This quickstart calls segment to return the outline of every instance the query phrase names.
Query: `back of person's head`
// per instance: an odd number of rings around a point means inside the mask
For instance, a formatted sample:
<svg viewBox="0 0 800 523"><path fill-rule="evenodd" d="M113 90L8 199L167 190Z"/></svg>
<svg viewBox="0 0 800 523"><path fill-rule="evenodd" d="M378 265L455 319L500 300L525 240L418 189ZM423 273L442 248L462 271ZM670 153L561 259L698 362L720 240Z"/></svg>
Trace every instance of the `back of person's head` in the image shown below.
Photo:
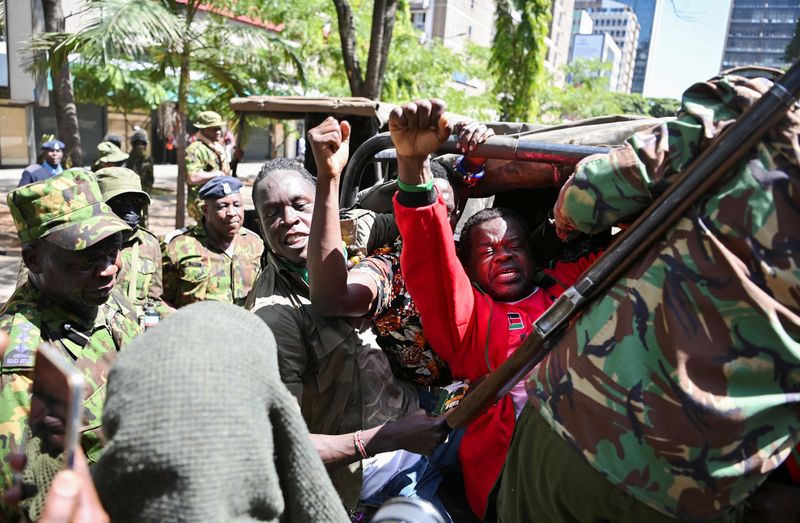
<svg viewBox="0 0 800 523"><path fill-rule="evenodd" d="M269 329L260 319L238 307L217 302L202 302L177 311L157 326L135 340L119 357L109 376L108 391L102 425L109 442L93 472L99 495L112 521L269 521L281 519L344 520L346 516L310 439L294 399L279 379L275 341Z"/></svg>

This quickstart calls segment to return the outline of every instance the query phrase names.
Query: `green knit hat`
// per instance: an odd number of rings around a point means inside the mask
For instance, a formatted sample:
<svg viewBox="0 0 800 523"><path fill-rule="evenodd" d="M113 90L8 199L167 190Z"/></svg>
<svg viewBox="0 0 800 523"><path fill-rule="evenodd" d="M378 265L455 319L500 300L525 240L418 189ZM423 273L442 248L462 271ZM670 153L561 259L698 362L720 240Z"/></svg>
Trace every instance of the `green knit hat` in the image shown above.
<svg viewBox="0 0 800 523"><path fill-rule="evenodd" d="M76 251L85 249L118 232L130 230L126 223L118 218L104 202L97 182L92 174L82 169L69 169L58 175L43 181L17 188L8 194L7 200L20 241L24 243L42 238L64 249Z"/></svg>
<svg viewBox="0 0 800 523"><path fill-rule="evenodd" d="M213 111L203 111L198 115L197 119L194 123L194 126L199 129L202 129L216 127L223 127L224 123L221 116L217 113Z"/></svg>
<svg viewBox="0 0 800 523"><path fill-rule="evenodd" d="M97 145L97 154L96 163L116 163L124 161L128 159L129 155L125 153L115 145L113 143L105 141Z"/></svg>
<svg viewBox="0 0 800 523"><path fill-rule="evenodd" d="M141 180L138 174L132 170L122 167L108 167L99 170L95 173L104 201L107 202L116 196L123 194L135 194L141 197L146 201L146 206L151 203L150 195L142 190Z"/></svg>

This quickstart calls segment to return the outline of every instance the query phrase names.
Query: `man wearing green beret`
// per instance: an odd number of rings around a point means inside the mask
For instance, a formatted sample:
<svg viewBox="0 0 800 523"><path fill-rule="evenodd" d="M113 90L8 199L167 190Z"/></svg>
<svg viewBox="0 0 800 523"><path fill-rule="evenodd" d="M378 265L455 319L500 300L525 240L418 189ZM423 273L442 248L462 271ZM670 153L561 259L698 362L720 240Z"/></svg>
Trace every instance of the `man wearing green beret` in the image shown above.
<svg viewBox="0 0 800 523"><path fill-rule="evenodd" d="M218 176L230 176L231 172L225 149L222 143L222 130L224 123L221 116L213 111L205 111L200 113L193 124L198 130L195 136L195 141L188 145L185 156L187 193L187 209L189 216L199 223L203 215L200 199L198 195L200 189L205 183Z"/></svg>
<svg viewBox="0 0 800 523"><path fill-rule="evenodd" d="M188 229L180 229L167 237L163 261L164 292L163 297L165 302L177 308L199 301L211 300L243 305L260 271L260 261L264 248L263 242L258 235L242 226L244 219L244 210L240 190L243 184L239 179L228 176L219 176L204 184L198 193L203 202L203 217L197 225Z"/></svg>
<svg viewBox="0 0 800 523"><path fill-rule="evenodd" d="M150 202L150 196L142 190L140 178L134 171L121 167L109 167L97 171L96 176L104 200L116 215L131 227L132 231L123 233L123 240L120 252L122 268L117 280L117 287L135 307L140 326L150 325L170 312L170 308L164 304L161 298L163 290L162 283L161 248L157 237L141 225L143 210Z"/></svg>
<svg viewBox="0 0 800 523"><path fill-rule="evenodd" d="M8 333L10 341L0 363L0 474L4 491L11 484L8 456L20 450L30 436L27 431L32 374L36 350L42 342L48 341L79 369L86 379L88 389L83 402L85 424L82 428L81 443L91 463L98 458L101 445L100 421L108 372L119 350L141 332L131 305L115 288L120 263L119 254L123 233L131 230L104 202L94 175L81 169L70 169L57 176L19 188L9 193L7 200L22 248L23 261L28 270L28 280L16 290L0 313L0 330ZM25 447L29 455L38 445L32 439Z"/></svg>
<svg viewBox="0 0 800 523"><path fill-rule="evenodd" d="M117 146L115 144L108 141L104 141L97 145L97 157L91 169L95 172L102 168L120 166L129 158L129 155L125 153Z"/></svg>

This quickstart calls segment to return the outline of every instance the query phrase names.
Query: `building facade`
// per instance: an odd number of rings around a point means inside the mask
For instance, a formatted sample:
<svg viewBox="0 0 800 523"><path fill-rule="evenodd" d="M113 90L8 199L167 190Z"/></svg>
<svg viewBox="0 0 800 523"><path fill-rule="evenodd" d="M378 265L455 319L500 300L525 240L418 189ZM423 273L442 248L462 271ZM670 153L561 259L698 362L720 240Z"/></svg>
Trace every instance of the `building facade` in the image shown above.
<svg viewBox="0 0 800 523"><path fill-rule="evenodd" d="M611 0L575 0L575 10L585 10L593 20L594 33L610 35L621 52L621 61L616 91L631 93L640 28L636 15L630 6Z"/></svg>
<svg viewBox="0 0 800 523"><path fill-rule="evenodd" d="M733 0L728 23L728 31L720 69L743 65L757 65L775 67L783 67L788 65L784 58L785 50L792 38L798 18L800 18L800 0Z"/></svg>
<svg viewBox="0 0 800 523"><path fill-rule="evenodd" d="M469 43L490 48L494 39L495 0L423 0L410 2L412 25L423 33L424 40L439 39L443 45L458 52L465 51ZM487 89L484 81L468 77L465 72L453 72L451 85L458 89L469 92L474 95L482 93Z"/></svg>
<svg viewBox="0 0 800 523"><path fill-rule="evenodd" d="M458 51L464 50L469 42L486 47L491 46L494 33L494 24L495 2L491 0L423 0L411 2L410 7L413 25L422 31L426 39L439 38L445 46Z"/></svg>
<svg viewBox="0 0 800 523"><path fill-rule="evenodd" d="M563 86L565 78L564 67L569 61L574 6L575 0L552 0L552 15L549 33L545 40L548 49L545 63L545 67L549 72L555 86Z"/></svg>
<svg viewBox="0 0 800 523"><path fill-rule="evenodd" d="M611 64L610 69L604 73L609 78L609 83L608 87L610 91L619 92L621 87L618 84L620 77L620 70L622 62L622 53L610 35L604 33L584 34L574 34L570 63L582 60L597 60Z"/></svg>
<svg viewBox="0 0 800 523"><path fill-rule="evenodd" d="M629 6L635 13L640 26L637 48L634 65L634 71L631 92L642 94L650 55L650 44L656 37L659 24L663 0L616 0L621 3Z"/></svg>

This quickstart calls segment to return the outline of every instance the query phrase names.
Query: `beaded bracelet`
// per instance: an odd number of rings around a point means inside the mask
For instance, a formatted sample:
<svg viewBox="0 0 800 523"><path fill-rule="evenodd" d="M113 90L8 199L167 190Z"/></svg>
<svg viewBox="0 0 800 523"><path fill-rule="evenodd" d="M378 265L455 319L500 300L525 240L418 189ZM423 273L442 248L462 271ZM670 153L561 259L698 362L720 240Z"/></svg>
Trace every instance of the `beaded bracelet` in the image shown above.
<svg viewBox="0 0 800 523"><path fill-rule="evenodd" d="M459 174L463 183L469 186L473 186L484 176L485 172L482 167L479 172L472 172L466 169L463 165L462 161L464 157L462 156L457 159L454 163L453 167L456 173Z"/></svg>
<svg viewBox="0 0 800 523"><path fill-rule="evenodd" d="M365 445L362 436L362 431L358 430L353 434L354 447L356 454L360 454L363 459L367 459L370 457L366 451Z"/></svg>

